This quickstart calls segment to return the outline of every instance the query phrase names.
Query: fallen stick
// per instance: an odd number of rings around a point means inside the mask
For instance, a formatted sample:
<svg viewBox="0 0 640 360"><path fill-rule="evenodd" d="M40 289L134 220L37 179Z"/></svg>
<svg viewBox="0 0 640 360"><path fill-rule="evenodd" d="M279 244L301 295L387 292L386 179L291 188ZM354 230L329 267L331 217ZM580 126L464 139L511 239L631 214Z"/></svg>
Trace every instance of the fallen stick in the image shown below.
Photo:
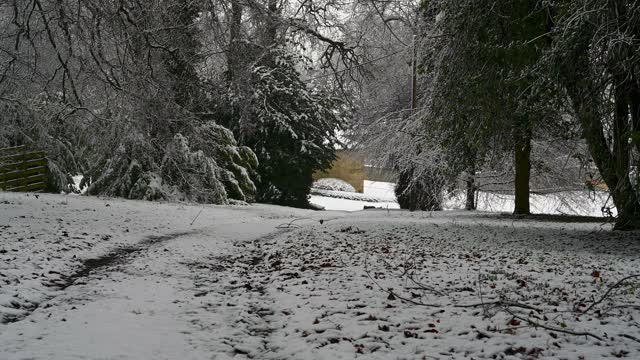
<svg viewBox="0 0 640 360"><path fill-rule="evenodd" d="M364 269L365 273L370 280L381 290L388 293L391 297L391 295L403 301L405 301L417 306L432 307L438 308L442 305L436 304L429 304L418 302L408 298L399 295L389 289L385 289L372 277L368 268L368 261L367 263L368 255L365 259L365 264Z"/></svg>
<svg viewBox="0 0 640 360"><path fill-rule="evenodd" d="M633 336L626 334L619 334L620 337L624 337L625 338L630 339L639 343L640 343L640 339L637 338Z"/></svg>
<svg viewBox="0 0 640 360"><path fill-rule="evenodd" d="M533 310L541 314L542 310L529 305L513 302L511 302L500 300L497 301L477 303L475 304L470 304L454 305L454 307L463 308L470 308L484 306L489 305L498 306L517 307L529 310Z"/></svg>
<svg viewBox="0 0 640 360"><path fill-rule="evenodd" d="M539 327L550 331L572 335L577 336L588 336L604 342L603 338L588 332L577 332L560 328L555 327L542 324L520 316L512 312L507 308L503 308L504 312L505 311L515 318L519 320L524 321L534 327Z"/></svg>
<svg viewBox="0 0 640 360"><path fill-rule="evenodd" d="M632 275L624 278L619 281L609 288L605 294L598 300L589 306L584 312L585 313L589 312L593 307L603 302L609 295L613 290L620 286L626 281L635 278L640 278L640 274L635 274L637 275Z"/></svg>
<svg viewBox="0 0 640 360"><path fill-rule="evenodd" d="M198 213L191 223L190 222L190 226L192 226L203 211L204 210L204 206Z"/></svg>

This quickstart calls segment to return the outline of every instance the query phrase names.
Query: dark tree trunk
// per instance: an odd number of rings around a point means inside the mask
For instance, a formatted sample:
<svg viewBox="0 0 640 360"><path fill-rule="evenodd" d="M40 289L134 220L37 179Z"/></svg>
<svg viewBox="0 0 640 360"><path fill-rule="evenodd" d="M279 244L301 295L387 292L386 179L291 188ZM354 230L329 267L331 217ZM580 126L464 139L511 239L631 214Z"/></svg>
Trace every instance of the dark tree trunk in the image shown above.
<svg viewBox="0 0 640 360"><path fill-rule="evenodd" d="M630 180L628 133L629 125L629 108L623 95L624 89L619 82L620 77L614 77L615 101L615 116L612 132L613 152L606 138L601 115L600 103L597 97L597 85L589 76L591 72L587 51L578 47L570 56L562 71L561 79L571 100L578 119L582 127L583 135L587 141L592 158L609 189L618 213L616 224L616 229L640 229L640 208L637 195Z"/></svg>
<svg viewBox="0 0 640 360"><path fill-rule="evenodd" d="M269 46L274 46L277 42L278 28L280 24L279 19L280 12L278 8L278 0L268 0L268 9L269 13L267 17L267 22L265 34L265 45L271 47Z"/></svg>
<svg viewBox="0 0 640 360"><path fill-rule="evenodd" d="M614 169L618 183L615 188L610 188L614 202L618 211L618 217L616 225L617 229L629 229L640 228L640 203L636 192L631 181L630 174L631 146L629 142L632 129L632 115L630 118L630 110L633 111L633 106L630 95L628 96L632 89L627 78L626 79L622 73L614 77L614 93L615 109L613 127L613 143Z"/></svg>
<svg viewBox="0 0 640 360"><path fill-rule="evenodd" d="M636 75L632 80L630 85L631 89L630 90L629 99L631 115L631 128L635 135L634 139L635 143L636 150L640 155L640 88L640 80Z"/></svg>
<svg viewBox="0 0 640 360"><path fill-rule="evenodd" d="M616 42L614 48L609 53L610 61L609 70L612 75L615 107L613 127L613 146L614 170L619 184L614 188L610 187L618 213L616 228L621 229L635 229L640 228L640 205L637 192L631 181L631 156L632 146L629 142L637 118L635 98L638 85L634 80L636 79L634 68L626 64L634 61L638 49L623 42ZM617 18L621 33L629 32L628 5L626 0L614 0L609 2L611 15Z"/></svg>
<svg viewBox="0 0 640 360"><path fill-rule="evenodd" d="M475 199L476 192L475 177L475 169L471 168L468 172L468 175L466 181L466 199L465 210L476 210L477 205Z"/></svg>
<svg viewBox="0 0 640 360"><path fill-rule="evenodd" d="M200 60L201 43L198 39L199 34L194 24L199 14L202 10L197 3L187 0L169 2L164 23L171 24L177 28L172 33L174 51L164 55L166 68L173 78L174 98L177 104L192 112L202 112L204 99L199 86L200 80L196 69Z"/></svg>
<svg viewBox="0 0 640 360"><path fill-rule="evenodd" d="M229 28L230 35L229 40L229 47L227 51L227 79L230 84L236 81L240 71L242 51L240 44L240 37L241 25L243 10L243 6L237 0L232 2L231 7L231 12Z"/></svg>
<svg viewBox="0 0 640 360"><path fill-rule="evenodd" d="M515 174L515 203L514 214L530 214L529 188L530 172L531 166L530 162L531 144L532 133L526 120L518 123L514 130Z"/></svg>

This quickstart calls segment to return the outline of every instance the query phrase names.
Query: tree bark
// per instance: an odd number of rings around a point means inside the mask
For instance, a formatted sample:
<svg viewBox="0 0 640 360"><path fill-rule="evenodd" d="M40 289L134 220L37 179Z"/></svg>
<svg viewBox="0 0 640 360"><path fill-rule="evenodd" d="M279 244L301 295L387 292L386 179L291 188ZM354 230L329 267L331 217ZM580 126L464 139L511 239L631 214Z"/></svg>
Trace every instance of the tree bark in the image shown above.
<svg viewBox="0 0 640 360"><path fill-rule="evenodd" d="M268 12L265 35L265 44L267 47L271 47L277 44L277 39L279 23L279 18L280 12L277 5L278 5L277 0L268 0Z"/></svg>
<svg viewBox="0 0 640 360"><path fill-rule="evenodd" d="M618 213L615 228L620 229L640 229L640 206L638 202L638 197L631 183L629 175L628 132L628 108L623 96L621 87L614 83L615 99L615 109L612 133L614 142L612 151L606 138L602 119L601 100L597 99L597 85L590 75L592 73L587 56L587 51L578 46L570 56L562 70L561 79L570 99L588 145L592 158L609 189Z"/></svg>
<svg viewBox="0 0 640 360"><path fill-rule="evenodd" d="M530 214L530 205L529 196L530 190L529 186L531 165L530 161L531 147L531 139L532 135L531 130L526 120L520 120L517 124L514 130L515 176L515 203L514 214Z"/></svg>
<svg viewBox="0 0 640 360"><path fill-rule="evenodd" d="M243 11L243 6L237 1L232 1L229 30L230 34L229 39L229 43L227 51L227 79L230 84L236 80L239 74L241 63L240 35L241 29L241 23Z"/></svg>
<svg viewBox="0 0 640 360"><path fill-rule="evenodd" d="M471 168L468 172L468 175L466 181L466 201L465 210L476 210L477 205L475 199L476 190L475 181L475 169Z"/></svg>
<svg viewBox="0 0 640 360"><path fill-rule="evenodd" d="M635 133L634 139L635 143L636 150L640 155L640 138L637 137L640 135L640 80L636 75L631 81L631 88L629 96L629 100L631 113L631 131Z"/></svg>

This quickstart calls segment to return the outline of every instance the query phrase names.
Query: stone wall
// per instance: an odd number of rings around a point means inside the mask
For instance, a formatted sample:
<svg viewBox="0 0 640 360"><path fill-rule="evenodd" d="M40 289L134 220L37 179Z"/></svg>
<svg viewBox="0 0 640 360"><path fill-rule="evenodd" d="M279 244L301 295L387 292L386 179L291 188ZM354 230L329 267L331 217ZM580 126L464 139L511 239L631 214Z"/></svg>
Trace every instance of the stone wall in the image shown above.
<svg viewBox="0 0 640 360"><path fill-rule="evenodd" d="M357 192L362 193L364 190L365 170L363 161L354 156L348 151L337 151L337 160L334 161L331 168L326 171L314 173L313 179L316 180L324 178L337 178L345 181L351 184L355 188Z"/></svg>

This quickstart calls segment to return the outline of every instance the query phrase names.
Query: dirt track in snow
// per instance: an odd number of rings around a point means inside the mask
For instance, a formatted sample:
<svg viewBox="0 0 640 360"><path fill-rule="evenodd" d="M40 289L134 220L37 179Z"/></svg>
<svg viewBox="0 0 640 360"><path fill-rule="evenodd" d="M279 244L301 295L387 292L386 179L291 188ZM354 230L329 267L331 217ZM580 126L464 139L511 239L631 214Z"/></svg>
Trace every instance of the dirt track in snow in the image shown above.
<svg viewBox="0 0 640 360"><path fill-rule="evenodd" d="M0 289L0 298L37 306L21 308L21 321L0 326L0 359L71 359L170 359L251 358L255 359L350 358L526 358L635 357L640 351L633 338L640 338L637 309L615 307L637 303L640 295L631 284L597 307L598 312L579 313L617 280L638 270L640 249L636 233L611 233L598 222L570 223L455 213L412 213L377 211L349 214L311 212L265 207L207 209L194 227L187 226L201 208L120 201L107 224L84 227L88 219L67 222L45 245L25 235L47 221L61 223L45 208L32 212L30 220L19 213L28 204L17 202L9 224L15 242L4 238L3 279L16 279ZM552 328L589 332L602 340L535 328L521 319L536 321ZM111 236L100 252L82 250L93 230L96 240ZM105 204L93 198L65 211L75 215ZM493 306L497 300L522 304L539 310L521 312L522 308ZM46 237L46 226L34 234ZM57 206L56 196L45 200ZM29 259L12 254L32 254Z"/></svg>

